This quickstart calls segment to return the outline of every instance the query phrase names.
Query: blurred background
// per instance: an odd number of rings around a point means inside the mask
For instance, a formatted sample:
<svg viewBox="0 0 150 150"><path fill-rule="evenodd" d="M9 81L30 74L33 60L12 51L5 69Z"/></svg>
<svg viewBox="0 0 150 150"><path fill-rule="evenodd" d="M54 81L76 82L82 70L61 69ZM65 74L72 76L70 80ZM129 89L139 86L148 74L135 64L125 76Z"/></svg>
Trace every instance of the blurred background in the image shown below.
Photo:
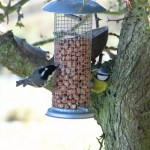
<svg viewBox="0 0 150 150"><path fill-rule="evenodd" d="M60 119L48 117L45 114L48 108L51 107L51 92L43 88L33 88L29 86L24 88L22 87L15 87L16 81L20 78L2 66L0 66L0 150L8 150L12 149L19 150L73 150L99 150L99 144L97 138L99 138L102 134L101 128L93 118L89 119L78 120L66 119ZM25 27L21 28L15 26L16 22L16 15L14 12L10 17L9 24L4 23L0 25L1 31L3 27L3 30L12 30L15 35L23 39L32 44L38 41L48 38L53 38L53 14L45 12L41 9L45 3L43 0L31 0L23 7L22 11L24 15L24 19L22 21ZM114 19L121 18L121 16L117 16L102 14L98 16L104 20L100 21L100 26L109 26L109 32L113 32L119 34L121 26L115 22L107 22L108 18ZM107 46L112 46L117 47L118 41L118 37L110 36L108 40ZM44 50L49 51L53 54L53 43L49 43L40 47ZM97 2L101 2L101 4L107 8L110 8L110 1L101 0L97 0ZM109 58L105 52L105 60L106 62ZM112 3L117 1L111 0ZM7 2L6 0L3 2Z"/></svg>

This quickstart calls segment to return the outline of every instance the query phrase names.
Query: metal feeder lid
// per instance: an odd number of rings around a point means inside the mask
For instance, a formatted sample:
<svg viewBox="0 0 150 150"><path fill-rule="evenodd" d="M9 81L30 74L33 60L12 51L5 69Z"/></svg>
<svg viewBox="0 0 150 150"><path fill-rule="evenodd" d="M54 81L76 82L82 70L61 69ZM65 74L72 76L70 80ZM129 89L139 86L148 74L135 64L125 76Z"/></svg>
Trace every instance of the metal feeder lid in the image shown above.
<svg viewBox="0 0 150 150"><path fill-rule="evenodd" d="M52 1L46 4L43 8L44 11L59 13L68 14L88 14L102 12L106 11L106 9L102 6L93 0L52 0Z"/></svg>

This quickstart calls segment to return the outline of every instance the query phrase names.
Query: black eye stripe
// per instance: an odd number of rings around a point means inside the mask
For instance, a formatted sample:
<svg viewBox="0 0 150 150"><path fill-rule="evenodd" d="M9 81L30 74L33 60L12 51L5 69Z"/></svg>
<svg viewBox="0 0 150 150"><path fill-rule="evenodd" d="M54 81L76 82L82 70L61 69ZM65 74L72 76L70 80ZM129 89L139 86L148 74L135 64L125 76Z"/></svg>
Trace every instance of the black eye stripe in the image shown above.
<svg viewBox="0 0 150 150"><path fill-rule="evenodd" d="M110 75L108 74L96 73L96 75L106 76Z"/></svg>

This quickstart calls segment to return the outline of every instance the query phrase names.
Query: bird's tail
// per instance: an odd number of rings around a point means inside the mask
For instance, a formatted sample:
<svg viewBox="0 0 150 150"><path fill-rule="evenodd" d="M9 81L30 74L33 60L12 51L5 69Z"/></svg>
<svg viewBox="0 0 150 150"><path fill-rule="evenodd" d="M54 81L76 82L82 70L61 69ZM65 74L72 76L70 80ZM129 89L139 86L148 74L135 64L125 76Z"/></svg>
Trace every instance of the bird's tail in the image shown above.
<svg viewBox="0 0 150 150"><path fill-rule="evenodd" d="M18 80L20 81L16 81L16 87L21 86L19 85L23 85L24 88L26 85L25 80Z"/></svg>

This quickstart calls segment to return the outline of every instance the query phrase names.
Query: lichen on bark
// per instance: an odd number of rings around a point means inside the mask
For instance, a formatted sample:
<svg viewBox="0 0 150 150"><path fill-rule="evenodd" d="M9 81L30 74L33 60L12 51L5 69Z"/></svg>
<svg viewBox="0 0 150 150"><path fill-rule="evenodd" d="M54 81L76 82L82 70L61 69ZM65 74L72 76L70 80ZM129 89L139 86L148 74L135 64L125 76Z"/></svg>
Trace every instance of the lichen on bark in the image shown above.
<svg viewBox="0 0 150 150"><path fill-rule="evenodd" d="M122 24L122 28L119 41L117 57L113 68L111 71L111 77L110 79L111 85L106 92L96 96L96 100L93 100L92 104L96 111L95 118L102 127L102 129L105 135L105 150L150 150L150 136L149 132L150 126L150 119L149 115L150 111L150 68L149 70L150 62L150 33L146 29L147 24L143 18L139 17L133 8L126 16Z"/></svg>
<svg viewBox="0 0 150 150"><path fill-rule="evenodd" d="M105 135L105 150L150 150L150 123L149 125L150 119L150 68L149 70L150 62L150 33L146 29L146 23L144 18L139 17L135 10L131 10L126 16L123 23L118 48L118 52L116 60L113 68L111 68L110 86L108 88L104 93L99 94L91 93L92 99L92 106L95 111L95 118L100 126L101 125L103 132ZM24 47L24 41L17 42L17 38L8 35L0 36L0 63L21 76L26 76L30 74L34 68L43 65L49 64L51 62L46 60L45 53L39 49L31 51L27 54L24 52L29 48ZM20 42L21 47L17 46Z"/></svg>
<svg viewBox="0 0 150 150"><path fill-rule="evenodd" d="M7 68L16 74L20 76L24 77L30 74L36 67L45 66L52 63L53 62L53 58L52 58L49 60L46 59L46 56L48 52L44 51L41 49L37 47L35 47L27 43L26 41L15 36L13 34L11 31L8 31L8 32L0 36L0 63Z"/></svg>
<svg viewBox="0 0 150 150"><path fill-rule="evenodd" d="M7 68L15 74L21 77L25 77L30 75L37 67L49 65L49 64L53 63L53 57L49 60L46 59L46 55L49 53L47 51L43 51L43 50L37 47L35 47L27 43L26 41L15 36L13 34L11 31L8 31L7 33L0 35L0 64ZM45 88L51 91L52 89L52 83L50 82Z"/></svg>
<svg viewBox="0 0 150 150"><path fill-rule="evenodd" d="M13 71L17 74L20 75L25 76L31 72L32 68L27 59L26 58L22 58L19 53L17 44L15 42L14 38L11 36L1 36L0 39L0 61L2 65Z"/></svg>

